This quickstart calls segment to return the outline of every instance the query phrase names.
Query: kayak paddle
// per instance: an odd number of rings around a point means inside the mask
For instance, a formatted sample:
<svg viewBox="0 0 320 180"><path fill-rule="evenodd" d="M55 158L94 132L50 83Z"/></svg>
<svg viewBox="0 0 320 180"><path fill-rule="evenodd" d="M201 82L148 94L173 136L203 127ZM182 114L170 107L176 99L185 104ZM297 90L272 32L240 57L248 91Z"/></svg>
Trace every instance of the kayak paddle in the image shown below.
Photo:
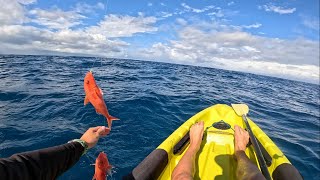
<svg viewBox="0 0 320 180"><path fill-rule="evenodd" d="M264 159L261 151L257 141L255 137L247 120L246 116L249 111L249 107L245 104L231 104L232 107L238 116L241 116L247 127L248 132L252 143L255 151L257 155L258 160L262 173L267 180L271 180L271 179L266 163Z"/></svg>

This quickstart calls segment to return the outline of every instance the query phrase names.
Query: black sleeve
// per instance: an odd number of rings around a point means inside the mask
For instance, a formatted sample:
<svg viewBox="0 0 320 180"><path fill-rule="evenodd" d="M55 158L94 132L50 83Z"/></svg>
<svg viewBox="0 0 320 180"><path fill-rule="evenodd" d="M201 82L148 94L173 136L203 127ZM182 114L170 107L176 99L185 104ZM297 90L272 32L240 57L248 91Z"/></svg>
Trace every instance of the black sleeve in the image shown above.
<svg viewBox="0 0 320 180"><path fill-rule="evenodd" d="M47 179L55 179L64 172L74 165L79 159L84 151L84 147L80 143L76 142L68 143L62 145L39 150L15 154L8 158L0 158L0 175L1 179L17 180L22 179L28 180Z"/></svg>

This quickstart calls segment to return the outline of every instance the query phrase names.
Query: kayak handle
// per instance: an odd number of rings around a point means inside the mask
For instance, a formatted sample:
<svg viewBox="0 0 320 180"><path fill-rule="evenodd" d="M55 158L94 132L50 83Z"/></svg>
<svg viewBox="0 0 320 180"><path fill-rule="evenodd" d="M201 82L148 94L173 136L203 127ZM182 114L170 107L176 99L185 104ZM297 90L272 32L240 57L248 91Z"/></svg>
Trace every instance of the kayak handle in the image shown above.
<svg viewBox="0 0 320 180"><path fill-rule="evenodd" d="M186 147L187 143L188 145L190 141L189 130L182 139L174 146L173 150L173 154L177 154L181 152L183 152L183 151Z"/></svg>

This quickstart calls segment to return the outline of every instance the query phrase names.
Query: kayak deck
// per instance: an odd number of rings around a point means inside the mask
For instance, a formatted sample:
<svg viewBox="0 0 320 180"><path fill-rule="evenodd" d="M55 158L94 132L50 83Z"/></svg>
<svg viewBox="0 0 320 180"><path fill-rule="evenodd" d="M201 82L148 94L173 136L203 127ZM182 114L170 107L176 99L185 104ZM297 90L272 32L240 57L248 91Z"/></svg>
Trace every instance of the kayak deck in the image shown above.
<svg viewBox="0 0 320 180"><path fill-rule="evenodd" d="M233 155L234 153L234 126L237 125L244 129L245 129L245 125L241 117L237 115L230 106L224 105L215 105L202 111L191 118L182 125L163 142L157 149L165 149L168 153L169 162L161 174L158 179L170 179L172 172L186 151L189 145L188 144L180 154L173 154L172 149L189 130L193 124L200 121L204 121L204 128L206 128L200 150L198 152L195 164L196 169L194 179L236 179L235 172L236 174L236 162ZM273 147L277 147L275 145L259 127L249 120L253 132L263 145L267 147L271 144ZM246 153L250 160L258 166L258 164L256 156L252 146L250 146L246 149ZM229 124L232 128L225 130L218 129L212 126L214 123L222 120ZM283 155L283 153L279 150L278 154L284 158L284 161L288 161ZM268 167L270 171L274 168Z"/></svg>

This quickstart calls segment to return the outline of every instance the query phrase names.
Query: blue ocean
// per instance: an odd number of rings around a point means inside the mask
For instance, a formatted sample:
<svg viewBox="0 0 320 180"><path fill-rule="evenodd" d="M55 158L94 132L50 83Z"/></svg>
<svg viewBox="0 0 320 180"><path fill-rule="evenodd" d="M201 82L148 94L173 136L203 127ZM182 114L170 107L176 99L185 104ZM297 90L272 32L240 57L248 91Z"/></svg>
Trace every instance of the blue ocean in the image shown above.
<svg viewBox="0 0 320 180"><path fill-rule="evenodd" d="M105 118L97 114L92 105L83 106L84 98L83 79L87 71L92 70L98 84L104 92L104 98L108 107L110 114L122 120L113 122L112 132L106 137L100 140L98 144L80 159L78 163L58 179L92 179L94 168L93 164L100 151L106 152L110 163L114 166L112 175L107 179L119 179L128 173L139 163L169 135L185 121L193 115L207 107L219 103L227 104L243 102L249 105L250 109L249 117L259 125L280 148L305 179L316 179L320 177L320 108L319 85L245 73L209 68L132 60L85 57L32 56L2 55L0 61L0 157L8 157L16 153L63 144L72 139L78 138L90 127L106 125Z"/></svg>

